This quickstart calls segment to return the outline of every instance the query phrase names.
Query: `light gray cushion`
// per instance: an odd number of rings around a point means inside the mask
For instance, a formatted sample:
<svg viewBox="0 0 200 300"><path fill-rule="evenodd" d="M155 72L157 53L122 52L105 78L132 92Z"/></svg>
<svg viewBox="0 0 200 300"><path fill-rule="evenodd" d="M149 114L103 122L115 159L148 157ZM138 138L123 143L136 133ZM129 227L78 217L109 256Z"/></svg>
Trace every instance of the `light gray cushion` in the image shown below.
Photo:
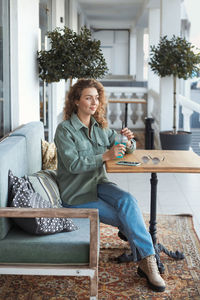
<svg viewBox="0 0 200 300"><path fill-rule="evenodd" d="M8 172L10 168L14 171L17 176L22 176L27 173L26 145L26 141L24 137L20 136L12 136L14 137L9 137L0 142L0 207L6 207L8 204ZM8 232L11 226L11 221L7 218L0 218L0 239L4 238Z"/></svg>
<svg viewBox="0 0 200 300"><path fill-rule="evenodd" d="M57 206L53 206L50 199L43 199L40 194L33 190L31 184L27 178L19 178L13 175L11 171L9 171L10 200L9 206L13 207L24 208L24 207L31 208L52 208ZM73 223L71 219L63 218L13 218L14 222L22 229L29 233L39 235L51 234L59 232L67 232L77 230L77 226Z"/></svg>
<svg viewBox="0 0 200 300"><path fill-rule="evenodd" d="M43 138L44 140L44 127L42 122L30 122L18 128L9 135L12 136L21 136L25 137L26 141L27 153L27 174L29 175L42 169L42 151L41 142Z"/></svg>

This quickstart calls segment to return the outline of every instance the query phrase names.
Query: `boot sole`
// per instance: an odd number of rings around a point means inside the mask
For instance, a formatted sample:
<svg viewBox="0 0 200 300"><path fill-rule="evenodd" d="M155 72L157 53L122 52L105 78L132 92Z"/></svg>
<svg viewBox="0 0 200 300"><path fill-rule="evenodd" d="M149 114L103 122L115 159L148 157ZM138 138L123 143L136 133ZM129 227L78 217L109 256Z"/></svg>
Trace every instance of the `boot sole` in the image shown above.
<svg viewBox="0 0 200 300"><path fill-rule="evenodd" d="M137 272L140 277L145 277L147 279L148 283L152 290L156 291L157 292L162 292L166 289L165 288L164 286L157 286L151 283L149 280L148 276L138 267Z"/></svg>

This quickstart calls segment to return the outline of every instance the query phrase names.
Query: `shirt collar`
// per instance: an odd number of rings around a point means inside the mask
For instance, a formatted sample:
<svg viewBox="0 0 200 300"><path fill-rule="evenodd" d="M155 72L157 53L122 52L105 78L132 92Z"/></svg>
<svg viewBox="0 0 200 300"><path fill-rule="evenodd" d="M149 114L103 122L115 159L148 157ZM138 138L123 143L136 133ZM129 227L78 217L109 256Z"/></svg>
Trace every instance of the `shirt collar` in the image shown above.
<svg viewBox="0 0 200 300"><path fill-rule="evenodd" d="M87 128L87 126L82 123L78 117L77 114L73 113L71 117L71 122L73 126L77 131L81 129L82 127ZM98 122L97 122L93 116L91 118L91 122L92 126L96 125L99 126Z"/></svg>
<svg viewBox="0 0 200 300"><path fill-rule="evenodd" d="M91 125L94 126L95 125L99 127L99 124L93 116L91 118Z"/></svg>

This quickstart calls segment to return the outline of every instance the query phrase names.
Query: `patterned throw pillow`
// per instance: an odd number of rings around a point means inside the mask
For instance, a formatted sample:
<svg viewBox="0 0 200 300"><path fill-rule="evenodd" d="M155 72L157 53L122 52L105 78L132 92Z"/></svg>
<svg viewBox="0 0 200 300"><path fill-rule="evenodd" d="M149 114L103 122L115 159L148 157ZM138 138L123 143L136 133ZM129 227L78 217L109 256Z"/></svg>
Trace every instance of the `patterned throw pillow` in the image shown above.
<svg viewBox="0 0 200 300"><path fill-rule="evenodd" d="M9 196L10 201L9 206L13 207L24 208L51 208L55 207L49 200L43 199L39 193L35 192L28 178L19 178L13 175L11 171L9 171L9 182L10 198ZM22 229L27 232L32 234L41 235L52 234L60 232L67 232L77 230L78 228L71 219L63 218L13 218L13 221Z"/></svg>
<svg viewBox="0 0 200 300"><path fill-rule="evenodd" d="M50 143L44 140L42 140L42 168L43 170L47 169L56 170L57 168L57 151L56 147L54 143Z"/></svg>

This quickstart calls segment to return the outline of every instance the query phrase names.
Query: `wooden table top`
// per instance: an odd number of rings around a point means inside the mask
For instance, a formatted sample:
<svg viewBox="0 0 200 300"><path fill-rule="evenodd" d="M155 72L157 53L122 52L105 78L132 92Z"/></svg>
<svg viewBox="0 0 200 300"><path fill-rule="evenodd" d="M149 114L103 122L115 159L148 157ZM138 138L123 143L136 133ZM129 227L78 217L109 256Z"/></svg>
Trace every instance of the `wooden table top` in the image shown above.
<svg viewBox="0 0 200 300"><path fill-rule="evenodd" d="M192 151L172 150L136 150L131 154L127 154L121 159L114 159L106 162L106 169L108 173L200 173L200 158L197 154ZM141 166L131 166L117 165L116 163L120 160L141 162ZM145 164L142 160L142 156L150 156L151 158L158 157L161 161L157 164L153 164L151 159Z"/></svg>

